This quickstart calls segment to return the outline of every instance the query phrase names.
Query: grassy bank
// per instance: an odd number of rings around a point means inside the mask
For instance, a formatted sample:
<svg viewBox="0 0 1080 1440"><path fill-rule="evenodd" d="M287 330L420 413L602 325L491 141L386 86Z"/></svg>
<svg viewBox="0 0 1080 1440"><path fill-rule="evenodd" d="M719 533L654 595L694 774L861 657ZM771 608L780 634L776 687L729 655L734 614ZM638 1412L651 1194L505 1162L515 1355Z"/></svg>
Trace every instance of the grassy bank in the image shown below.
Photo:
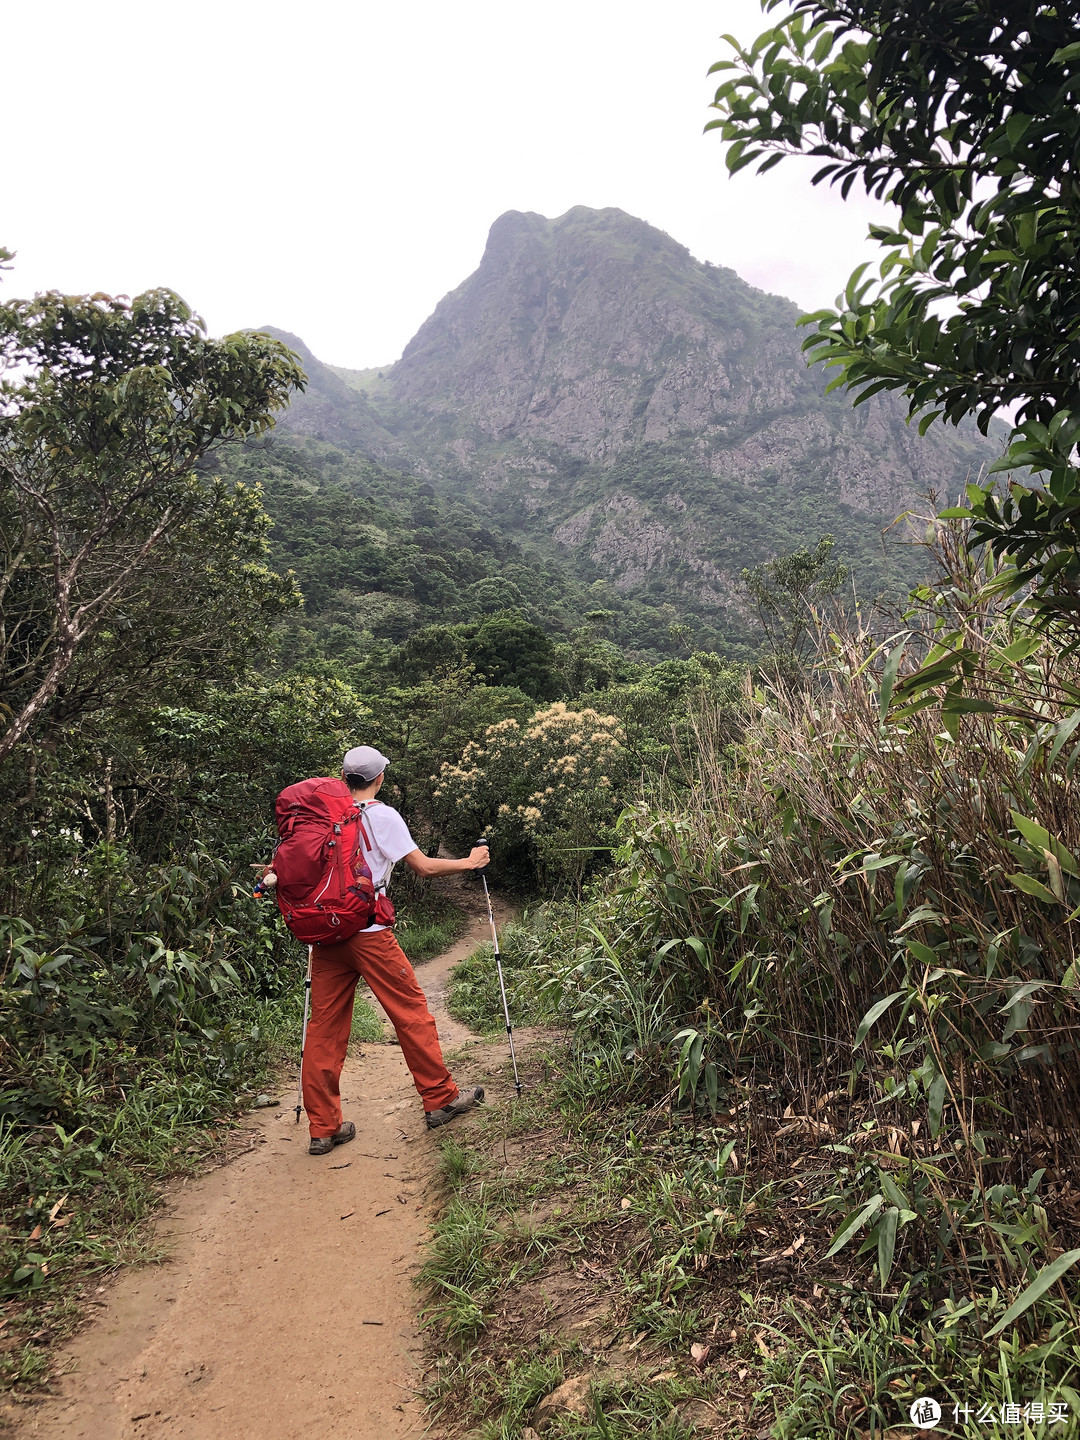
<svg viewBox="0 0 1080 1440"><path fill-rule="evenodd" d="M908 1409L918 1396L934 1395L944 1408L943 1433L1004 1437L1075 1433L1080 1350L1066 1299L1052 1297L1039 1344L1014 1333L984 1336L1006 1307L1002 1294L972 1298L956 1287L922 1307L906 1278L885 1294L868 1285L856 1257L831 1251L837 1198L848 1174L841 1153L851 1154L865 1133L861 1116L830 1111L820 1130L782 1120L775 1092L763 1087L726 1098L718 1116L696 1119L668 1103L648 1104L614 1096L592 1061L562 1041L534 1048L522 1070L528 1087L522 1100L480 1114L441 1143L446 1199L421 1275L430 1337L426 1398L446 1434L478 1440L520 1440L542 1400L570 1378L582 1381L566 1408L548 1419L545 1434L591 1440L781 1437L806 1440L907 1434ZM1022 1413L1073 1416L1064 1426L999 1420L1007 1404ZM976 1420L989 1407L998 1424Z"/></svg>
<svg viewBox="0 0 1080 1440"><path fill-rule="evenodd" d="M420 904L404 907L396 931L399 942L414 965L422 964L447 950L467 929L469 921L468 913L447 897L428 888Z"/></svg>
<svg viewBox="0 0 1080 1440"><path fill-rule="evenodd" d="M241 1069L224 1078L183 1051L151 1059L131 1054L121 1072L113 1065L69 1067L61 1080L72 1089L80 1123L70 1129L55 1123L19 1130L7 1122L0 1133L0 1195L5 1219L0 1254L4 1275L4 1327L0 1347L0 1380L4 1387L28 1388L46 1380L51 1366L51 1346L73 1331L100 1282L121 1267L154 1259L157 1253L149 1226L167 1180L225 1161L237 1149L236 1124L256 1100L260 1087L295 1069L302 988L265 1007L251 1006L243 1018L251 1043Z"/></svg>
<svg viewBox="0 0 1080 1440"><path fill-rule="evenodd" d="M1080 1234L1076 918L1080 913L1076 655L1001 600L1001 577L950 532L941 541L942 583L914 595L903 629L883 645L875 630L839 627L824 638L814 672L746 695L738 746L713 749L707 716L688 792L676 806L657 794L623 816L613 867L576 905L549 905L506 939L505 958L515 1019L553 1024L572 1038L546 1089L537 1150L550 1178L521 1170L532 1206L565 1189L574 1201L547 1242L554 1265L592 1265L609 1292L613 1345L653 1343L658 1367L703 1384L729 1347L738 1362L721 1383L739 1407L715 1433L810 1440L881 1435L905 1422L912 1401L933 1396L952 1434L1030 1436L1080 1429ZM498 1149L480 1158L460 1202L473 1217L472 1268L443 1299L439 1324L459 1344L462 1386L483 1375L513 1265L541 1263L517 1233L512 1161L498 1169ZM450 1002L480 1032L499 1027L493 978L480 959L462 968ZM476 1403L491 1436L516 1437L521 1427L490 1386ZM537 1356L565 1354L532 1326ZM707 1362L694 1365L692 1345L709 1346Z"/></svg>

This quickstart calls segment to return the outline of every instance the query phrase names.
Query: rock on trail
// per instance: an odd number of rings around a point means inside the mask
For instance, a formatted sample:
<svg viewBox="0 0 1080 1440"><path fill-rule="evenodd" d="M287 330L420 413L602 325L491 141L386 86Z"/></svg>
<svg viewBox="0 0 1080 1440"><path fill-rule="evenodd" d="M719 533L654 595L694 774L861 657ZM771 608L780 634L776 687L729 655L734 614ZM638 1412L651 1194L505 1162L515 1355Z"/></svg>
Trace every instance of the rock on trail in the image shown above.
<svg viewBox="0 0 1080 1440"><path fill-rule="evenodd" d="M320 1159L308 1156L306 1122L295 1125L287 1089L280 1109L255 1111L243 1127L252 1148L232 1163L174 1189L158 1221L156 1238L172 1251L164 1264L124 1272L99 1298L99 1316L58 1356L58 1393L22 1410L16 1426L21 1440L314 1440L385 1440L425 1434L422 1407L412 1394L421 1377L414 1276L437 1198L437 1139L425 1128L421 1105L397 1045L368 1045L347 1060L341 1083L345 1114L357 1124L357 1139ZM449 970L489 934L479 917L456 946L417 970L449 1053L470 1039L470 1031L447 1016L444 1001ZM459 1083L471 1085L488 1063L489 1048L476 1043L475 1061L453 1064Z"/></svg>

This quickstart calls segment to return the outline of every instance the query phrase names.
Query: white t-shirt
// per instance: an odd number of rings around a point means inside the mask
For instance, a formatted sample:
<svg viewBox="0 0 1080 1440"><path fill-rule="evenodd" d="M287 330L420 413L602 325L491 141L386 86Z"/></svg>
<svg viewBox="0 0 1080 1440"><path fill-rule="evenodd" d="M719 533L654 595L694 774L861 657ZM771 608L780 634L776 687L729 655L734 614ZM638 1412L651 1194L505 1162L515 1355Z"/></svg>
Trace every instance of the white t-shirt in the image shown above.
<svg viewBox="0 0 1080 1440"><path fill-rule="evenodd" d="M379 801L364 802L360 815L372 848L366 848L362 837L360 841L361 851L371 872L376 890L386 890L394 864L417 847L405 822L395 809ZM374 924L367 928L372 931L386 927Z"/></svg>

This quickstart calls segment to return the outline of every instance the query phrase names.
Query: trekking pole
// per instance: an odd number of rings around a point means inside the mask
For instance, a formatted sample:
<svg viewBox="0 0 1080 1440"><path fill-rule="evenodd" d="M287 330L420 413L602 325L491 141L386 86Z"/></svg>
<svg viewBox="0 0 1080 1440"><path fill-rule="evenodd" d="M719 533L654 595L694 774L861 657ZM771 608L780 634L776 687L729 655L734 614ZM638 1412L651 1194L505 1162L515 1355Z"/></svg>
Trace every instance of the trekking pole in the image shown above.
<svg viewBox="0 0 1080 1440"><path fill-rule="evenodd" d="M480 870L489 916L489 921L491 930L506 1029L513 1068L516 1093L520 1098L523 1088L519 1078L513 1039L513 1033L502 967L497 930L493 912L492 902L484 870ZM488 846L488 840L483 837L476 843L481 846Z"/></svg>
<svg viewBox="0 0 1080 1440"><path fill-rule="evenodd" d="M304 1010L300 1054L300 1065L298 1079L297 1103L295 1109L295 1123L299 1123L303 1105L303 1092L302 1069L309 1015L312 980L312 970L313 946L308 946L308 964L304 990Z"/></svg>

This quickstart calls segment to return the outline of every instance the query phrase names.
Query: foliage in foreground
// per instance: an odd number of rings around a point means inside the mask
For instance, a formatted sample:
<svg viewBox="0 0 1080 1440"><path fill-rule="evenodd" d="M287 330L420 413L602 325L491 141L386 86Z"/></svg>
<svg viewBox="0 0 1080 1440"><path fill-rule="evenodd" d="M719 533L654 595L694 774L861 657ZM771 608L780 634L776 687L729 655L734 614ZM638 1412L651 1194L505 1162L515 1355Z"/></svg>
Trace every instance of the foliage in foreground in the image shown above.
<svg viewBox="0 0 1080 1440"><path fill-rule="evenodd" d="M526 1095L508 1107L491 1108L440 1146L449 1196L418 1281L427 1296L424 1321L433 1334L435 1362L428 1378L427 1399L442 1421L484 1440L519 1438L537 1403L568 1376L595 1373L586 1414L556 1416L549 1433L599 1440L644 1435L659 1440L691 1440L690 1405L717 1395L721 1376L700 1377L690 1364L672 1370L656 1355L672 1343L683 1360L702 1320L696 1308L683 1314L685 1297L668 1272L649 1277L629 1254L612 1263L603 1252L631 1224L638 1240L647 1191L632 1215L622 1206L638 1163L625 1147L625 1130L643 1119L636 1111L619 1119L609 1111L610 1098L588 1092L559 1048L525 1061ZM637 1330L649 1343L639 1355L625 1345ZM666 1287L670 1292L661 1305L650 1296ZM502 1157L510 1144L516 1157L509 1167ZM730 1409L743 1408L730 1396Z"/></svg>
<svg viewBox="0 0 1080 1440"><path fill-rule="evenodd" d="M570 1375L588 1378L588 1412L558 1418L551 1433L593 1440L633 1434L815 1440L895 1433L917 1396L937 1395L949 1422L959 1406L958 1434L997 1436L1072 1432L1019 1418L1075 1415L1080 1397L1080 1332L1066 1302L1052 1295L1039 1302L1043 1334L1034 1346L1015 1333L988 1334L1006 1312L1006 1296L988 1293L975 1306L961 1288L944 1289L924 1312L905 1283L880 1296L863 1288L852 1256L825 1257L838 1178L835 1161L807 1131L777 1137L773 1115L779 1087L725 1087L718 1115L705 1121L640 1097L636 1065L615 1053L602 1064L581 1044L526 1057L524 1099L485 1112L441 1145L448 1196L420 1277L432 1339L426 1398L445 1426L486 1440L517 1440L539 1400Z"/></svg>
<svg viewBox="0 0 1080 1440"><path fill-rule="evenodd" d="M1080 1143L1076 1115L1078 989L1072 931L1080 901L1080 844L1076 800L1078 661L1018 609L1002 606L994 562L973 559L954 525L941 532L942 583L916 593L900 632L884 644L869 631L834 632L808 685L777 683L753 699L736 759L704 756L696 788L679 812L627 814L617 866L582 907L550 907L531 931L506 945L512 997L575 1029L576 1056L595 1093L646 1106L663 1099L714 1127L726 1113L750 1116L724 1160L759 1187L798 1149L800 1205L811 1214L798 1245L815 1278L844 1265L842 1318L805 1332L811 1358L772 1379L782 1435L821 1435L895 1423L894 1397L912 1376L939 1398L1074 1403L1080 1196L1073 1181ZM467 975L455 1002L478 1017L495 999L481 975ZM692 1203L700 1217L708 1212L707 1185Z"/></svg>
<svg viewBox="0 0 1080 1440"><path fill-rule="evenodd" d="M721 118L710 122L729 143L726 162L732 174L757 160L760 173L793 153L821 159L815 180L839 184L845 198L856 183L895 205L889 224L874 225L871 234L885 252L877 282L856 270L834 309L812 314L806 348L862 401L883 390L901 390L923 431L939 417L953 425L972 415L983 430L1008 406L1017 413L1007 452L991 470L1030 469L1046 481L1032 486L1014 482L1004 497L990 484L969 491L977 538L1017 563L1001 582L1015 591L1034 579L1037 605L1075 628L1080 606L1080 534L1078 527L1080 396L1075 350L1080 202L1078 179L1080 28L1075 7L1017 0L940 5L873 0L797 0L777 24L712 68L726 73L713 100ZM782 0L762 0L765 11L778 10Z"/></svg>

